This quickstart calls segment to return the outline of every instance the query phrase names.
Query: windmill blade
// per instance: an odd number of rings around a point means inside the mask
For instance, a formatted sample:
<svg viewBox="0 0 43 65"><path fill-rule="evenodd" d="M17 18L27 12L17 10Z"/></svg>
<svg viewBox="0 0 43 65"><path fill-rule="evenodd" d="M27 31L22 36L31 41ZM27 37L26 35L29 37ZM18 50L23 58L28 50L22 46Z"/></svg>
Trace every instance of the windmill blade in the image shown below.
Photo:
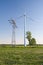
<svg viewBox="0 0 43 65"><path fill-rule="evenodd" d="M39 22L35 20L29 16L26 16L26 17L35 22Z"/></svg>
<svg viewBox="0 0 43 65"><path fill-rule="evenodd" d="M25 16L23 15L22 15L18 17L17 16L16 20L21 18Z"/></svg>

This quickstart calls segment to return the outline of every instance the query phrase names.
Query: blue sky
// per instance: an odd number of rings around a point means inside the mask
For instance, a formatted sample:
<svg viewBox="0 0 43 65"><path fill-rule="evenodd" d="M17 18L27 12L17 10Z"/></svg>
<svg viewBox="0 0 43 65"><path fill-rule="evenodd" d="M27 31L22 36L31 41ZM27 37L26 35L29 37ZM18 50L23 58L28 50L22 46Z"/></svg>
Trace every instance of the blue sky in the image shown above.
<svg viewBox="0 0 43 65"><path fill-rule="evenodd" d="M31 17L29 18L27 16L26 21L26 31L31 31L32 33L32 37L36 38L37 42L37 43L42 44L43 42L43 0L0 0L0 43L10 43L11 41L12 32L12 28L8 20L11 18L13 18L15 20L16 18L16 23L18 28L16 30L16 42L21 44L22 42L23 44L23 38L24 32L23 31L24 27L23 29L24 23L24 18L22 17L18 19L17 18L22 15L24 15L25 10L26 11L26 15ZM31 18L35 21L32 21L30 18Z"/></svg>

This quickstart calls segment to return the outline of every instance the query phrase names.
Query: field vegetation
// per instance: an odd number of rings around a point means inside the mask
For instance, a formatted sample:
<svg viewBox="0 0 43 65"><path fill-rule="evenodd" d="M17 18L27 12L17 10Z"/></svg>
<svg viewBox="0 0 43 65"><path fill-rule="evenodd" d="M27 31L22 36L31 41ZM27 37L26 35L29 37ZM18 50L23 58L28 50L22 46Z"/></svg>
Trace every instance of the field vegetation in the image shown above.
<svg viewBox="0 0 43 65"><path fill-rule="evenodd" d="M29 46L25 47L23 46L18 46L14 47L13 45L13 47L9 45L0 45L0 65L43 65L43 46Z"/></svg>

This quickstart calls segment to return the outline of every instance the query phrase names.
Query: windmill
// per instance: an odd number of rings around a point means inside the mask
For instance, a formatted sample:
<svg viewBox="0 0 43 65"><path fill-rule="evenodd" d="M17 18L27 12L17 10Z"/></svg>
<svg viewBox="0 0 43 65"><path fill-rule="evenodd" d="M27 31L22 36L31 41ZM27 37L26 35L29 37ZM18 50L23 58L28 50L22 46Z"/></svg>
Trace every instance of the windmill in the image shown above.
<svg viewBox="0 0 43 65"><path fill-rule="evenodd" d="M26 48L26 18L28 18L33 21L36 21L34 19L29 16L26 16L26 12L25 14L17 18L25 17L24 18L24 45Z"/></svg>
<svg viewBox="0 0 43 65"><path fill-rule="evenodd" d="M11 19L7 21L10 21L8 22L12 24L12 42L11 40L12 45L16 45L15 34L15 29L17 28L15 20Z"/></svg>

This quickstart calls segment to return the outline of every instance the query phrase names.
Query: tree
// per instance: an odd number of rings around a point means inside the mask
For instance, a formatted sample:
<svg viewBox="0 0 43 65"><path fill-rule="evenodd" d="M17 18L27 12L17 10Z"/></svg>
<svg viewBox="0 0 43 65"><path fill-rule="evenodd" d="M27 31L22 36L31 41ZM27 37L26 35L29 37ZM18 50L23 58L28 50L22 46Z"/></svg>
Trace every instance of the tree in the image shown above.
<svg viewBox="0 0 43 65"><path fill-rule="evenodd" d="M29 43L29 45L35 45L36 43L36 41L34 37L33 39L30 31L27 31L26 34L26 38L28 39Z"/></svg>
<svg viewBox="0 0 43 65"><path fill-rule="evenodd" d="M32 38L30 42L30 45L36 45L36 41L35 38Z"/></svg>
<svg viewBox="0 0 43 65"><path fill-rule="evenodd" d="M32 39L31 32L29 31L26 32L27 37L26 38L28 39L29 43L30 46L31 37Z"/></svg>

